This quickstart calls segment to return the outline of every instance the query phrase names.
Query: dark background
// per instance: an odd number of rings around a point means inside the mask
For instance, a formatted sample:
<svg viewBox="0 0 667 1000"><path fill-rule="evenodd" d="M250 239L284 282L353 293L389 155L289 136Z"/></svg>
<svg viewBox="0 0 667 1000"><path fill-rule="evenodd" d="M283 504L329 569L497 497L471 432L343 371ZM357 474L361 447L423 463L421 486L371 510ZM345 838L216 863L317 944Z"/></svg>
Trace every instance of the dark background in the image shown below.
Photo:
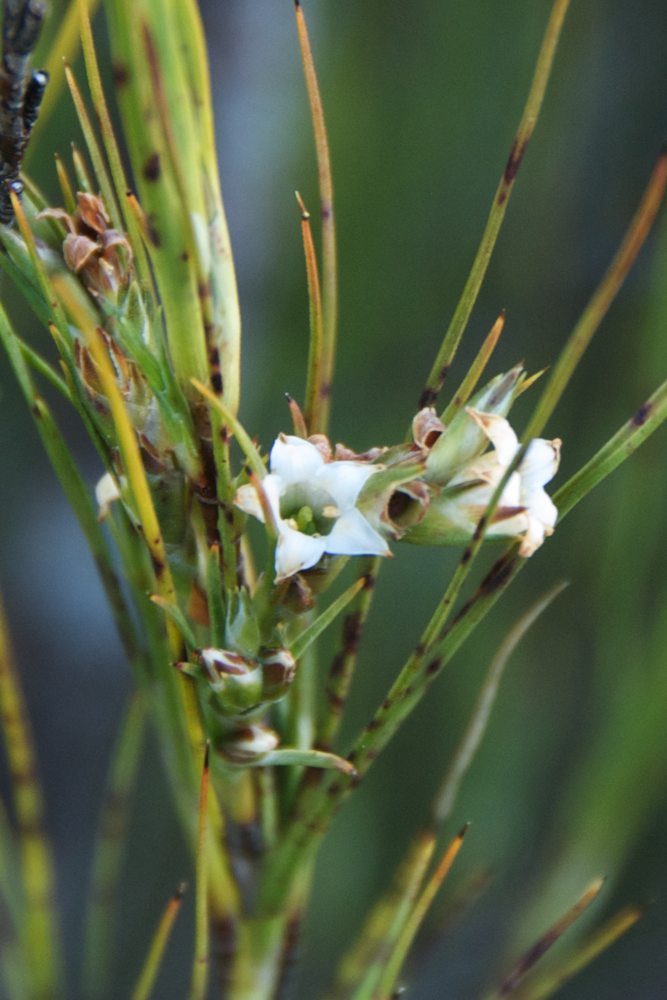
<svg viewBox="0 0 667 1000"><path fill-rule="evenodd" d="M533 597L564 577L571 585L524 641L512 661L484 744L460 797L451 832L470 819L471 831L435 915L442 915L471 875L490 868L491 886L440 942L426 952L413 980L415 1000L473 998L600 873L609 881L590 918L602 919L627 901L651 903L640 925L561 993L564 1000L667 997L666 906L667 765L666 446L664 429L570 516L460 654L338 819L321 856L297 995L308 1000L317 993L426 812L495 646ZM474 254L525 98L550 5L542 0L421 0L306 0L330 132L337 196L341 291L340 351L334 398L333 436L358 449L401 438ZM503 231L454 373L456 382L502 306L509 317L493 370L504 370L522 358L531 372L551 363L619 244L667 131L664 69L667 62L667 7L658 0L573 0L541 119L520 173ZM2 585L37 736L57 863L69 958L77 962L94 827L112 740L130 683L85 546L55 482L11 378L4 367L0 387ZM242 419L267 445L287 423L283 394L303 395L308 312L294 188L316 205L316 171L290 0L229 0L204 5L217 112L223 189L237 262L244 326ZM546 431L564 439L560 484L613 433L667 374L667 217L665 213ZM154 748L147 748L123 889L114 996L127 995L162 905L180 878L191 876ZM349 735L369 717L418 634L453 566L454 554L404 548L385 569L361 662ZM187 911L176 934L160 997L184 996L190 928ZM42 150L66 150L75 126L64 117L42 134ZM61 415L93 484L101 472L72 417ZM531 410L525 396L516 409L518 428ZM36 157L47 188L49 164L45 153Z"/></svg>

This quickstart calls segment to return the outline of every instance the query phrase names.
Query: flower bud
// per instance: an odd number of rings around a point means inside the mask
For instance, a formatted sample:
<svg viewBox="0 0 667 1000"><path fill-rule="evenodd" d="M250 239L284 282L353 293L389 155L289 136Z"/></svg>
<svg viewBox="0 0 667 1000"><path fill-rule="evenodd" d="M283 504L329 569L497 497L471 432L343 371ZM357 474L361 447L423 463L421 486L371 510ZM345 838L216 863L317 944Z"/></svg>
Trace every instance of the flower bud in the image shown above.
<svg viewBox="0 0 667 1000"><path fill-rule="evenodd" d="M471 420L467 410L459 410L447 428L436 439L427 456L424 480L445 485L459 469L484 452L488 445L488 438L482 429L475 421ZM509 411L525 376L521 366L517 366L505 374L497 376L492 380L470 400L469 407L485 413L505 417Z"/></svg>
<svg viewBox="0 0 667 1000"><path fill-rule="evenodd" d="M231 763L248 766L260 763L262 759L277 748L279 744L279 737L275 732L267 727L255 724L242 728L235 729L224 737L219 747L220 752Z"/></svg>
<svg viewBox="0 0 667 1000"><path fill-rule="evenodd" d="M263 678L262 697L264 701L274 701L284 696L287 692L295 676L297 664L289 650L282 648L268 651L262 659L262 668Z"/></svg>
<svg viewBox="0 0 667 1000"><path fill-rule="evenodd" d="M248 660L236 652L208 647L199 651L199 660L205 671L211 688L216 696L214 704L225 714L237 715L247 713L261 704L262 684L262 673L256 661Z"/></svg>
<svg viewBox="0 0 667 1000"><path fill-rule="evenodd" d="M519 449L517 436L506 419L495 414L484 413L469 407L463 415L484 435L485 442L493 444L493 450L474 458L459 469L444 488L431 484L431 501L422 521L407 532L405 540L414 544L465 544L472 536L501 482L505 477ZM487 537L515 537L520 539L519 554L527 558L541 545L545 537L553 533L558 514L556 507L544 488L558 470L561 440L532 439L529 443L522 461L507 479L497 505L486 529Z"/></svg>

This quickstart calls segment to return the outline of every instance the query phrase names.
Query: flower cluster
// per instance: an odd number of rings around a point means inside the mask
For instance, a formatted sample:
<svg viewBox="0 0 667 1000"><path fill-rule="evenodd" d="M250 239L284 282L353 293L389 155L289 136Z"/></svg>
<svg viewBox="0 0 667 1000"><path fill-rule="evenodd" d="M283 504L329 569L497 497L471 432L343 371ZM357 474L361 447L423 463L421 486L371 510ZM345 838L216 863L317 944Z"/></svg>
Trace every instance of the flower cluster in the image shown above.
<svg viewBox="0 0 667 1000"><path fill-rule="evenodd" d="M413 544L452 545L467 543L516 457L520 446L515 433L505 416L522 381L520 368L496 379L473 400L478 404L460 412L449 427L445 427L432 409L421 410L413 423L414 444L396 449L378 449L359 457L339 446L335 454L323 436L307 439L281 434L272 447L268 473L260 483L241 485L234 500L240 509L264 522L269 515L277 533L275 569L278 582L316 566L324 555L390 555L386 540L400 538ZM520 463L507 479L487 530L487 537L518 538L520 555L530 557L554 529L558 511L544 488L558 470L561 440L532 439ZM411 504L417 511L408 527L400 528L391 514ZM374 476L375 490L366 486ZM398 478L395 470L408 469Z"/></svg>
<svg viewBox="0 0 667 1000"><path fill-rule="evenodd" d="M277 529L277 542L275 560L276 578L278 582L316 565L324 555L390 555L386 541L355 506L362 488L378 468L366 462L349 460L332 461L329 449L319 441L320 447L310 441L284 434L275 441L270 454L270 472L262 479L261 487ZM236 496L236 505L263 522L266 516L256 487L248 484L240 487Z"/></svg>

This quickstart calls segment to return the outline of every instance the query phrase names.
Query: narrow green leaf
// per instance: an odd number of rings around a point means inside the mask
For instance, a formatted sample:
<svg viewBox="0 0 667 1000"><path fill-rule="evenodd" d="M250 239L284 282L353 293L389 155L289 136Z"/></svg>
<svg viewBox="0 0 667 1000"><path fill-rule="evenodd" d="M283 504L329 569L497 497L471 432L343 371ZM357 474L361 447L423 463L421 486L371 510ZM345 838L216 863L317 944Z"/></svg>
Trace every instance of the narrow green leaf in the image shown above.
<svg viewBox="0 0 667 1000"><path fill-rule="evenodd" d="M193 632L183 612L174 601L166 598L158 594L153 594L149 596L153 603L162 609L167 617L176 627L191 650L197 648L197 642Z"/></svg>
<svg viewBox="0 0 667 1000"><path fill-rule="evenodd" d="M390 886L373 907L352 944L340 964L334 986L326 1000L372 1000L377 994L377 985L391 953L412 910L436 846L435 834L427 829L416 834L395 873Z"/></svg>
<svg viewBox="0 0 667 1000"><path fill-rule="evenodd" d="M604 884L604 878L594 880L575 904L541 936L536 940L526 952L522 955L502 982L497 991L491 995L495 998L503 998L515 993L520 983L537 962L559 939L592 903L598 896Z"/></svg>
<svg viewBox="0 0 667 1000"><path fill-rule="evenodd" d="M192 383L197 390L221 416L224 423L235 437L244 455L249 467L260 480L266 475L266 467L257 448L243 426L222 399L217 396L197 379L193 379Z"/></svg>
<svg viewBox="0 0 667 1000"><path fill-rule="evenodd" d="M366 581L363 577L356 581L336 599L306 628L291 642L291 652L295 660L299 660L308 648L349 604L365 585Z"/></svg>
<svg viewBox="0 0 667 1000"><path fill-rule="evenodd" d="M283 747L268 753L260 760L256 766L273 766L296 765L321 769L338 771L352 778L357 772L350 762L332 753L321 751Z"/></svg>
<svg viewBox="0 0 667 1000"><path fill-rule="evenodd" d="M443 424L448 425L456 413L463 408L470 398L483 374L497 344L505 324L505 311L503 310L498 317L463 379L440 418Z"/></svg>
<svg viewBox="0 0 667 1000"><path fill-rule="evenodd" d="M209 772L210 745L207 741L204 753L201 781L198 816L198 827L196 861L195 914L195 946L189 1000L204 1000L207 986L209 967L209 918L208 895L208 856Z"/></svg>
<svg viewBox="0 0 667 1000"><path fill-rule="evenodd" d="M55 878L51 847L44 829L44 804L32 734L18 677L13 661L4 610L0 604L0 722L7 760L11 793L16 821L25 909L21 922L20 935L30 986L30 995L36 998L54 998L61 995L63 984L63 959L55 903Z"/></svg>
<svg viewBox="0 0 667 1000"><path fill-rule="evenodd" d="M129 802L136 779L141 756L141 746L145 728L145 711L143 702L136 695L129 704L113 753L101 810L92 868L91 884L85 923L83 974L84 994L90 1000L107 995L112 956L114 952L115 906L123 860L125 855L129 813Z"/></svg>
<svg viewBox="0 0 667 1000"><path fill-rule="evenodd" d="M467 824L459 832L446 849L438 865L424 886L409 915L396 942L380 980L378 995L382 997L394 995L398 978L412 944L443 882L450 870L462 845L468 829Z"/></svg>
<svg viewBox="0 0 667 1000"><path fill-rule="evenodd" d="M538 57L532 82L507 163L498 185L482 238L467 281L429 375L417 408L434 405L456 353L478 295L500 231L514 183L536 123L543 102L564 20L570 0L554 0Z"/></svg>
<svg viewBox="0 0 667 1000"><path fill-rule="evenodd" d="M332 386L335 364L338 312L338 279L334 198L330 154L322 104L305 17L299 0L295 0L295 8L297 31L310 107L317 159L320 201L322 252L322 346L319 356L319 365L313 365L312 374L318 381L311 387L311 404L309 414L309 433L326 433L330 415Z"/></svg>
<svg viewBox="0 0 667 1000"><path fill-rule="evenodd" d="M301 225L306 271L308 294L310 331L305 398L305 417L306 429L316 425L319 418L318 411L320 407L324 344L324 335L322 301L318 262L310 221L310 216L300 195L297 191L296 196L301 212Z"/></svg>
<svg viewBox="0 0 667 1000"><path fill-rule="evenodd" d="M34 154L41 148L34 140L36 133L47 123L58 106L65 87L65 79L63 67L63 59L72 64L78 51L80 42L79 13L76 2L69 2L63 17L57 22L55 18L48 18L35 54L35 64L43 67L49 74L49 83L46 89L37 121L26 152L26 162L30 163ZM99 0L88 0L88 7L91 18L98 5ZM49 32L49 21L58 27L54 32Z"/></svg>
<svg viewBox="0 0 667 1000"><path fill-rule="evenodd" d="M661 426L667 416L667 381L665 381L601 449L573 476L554 494L554 501L559 511L560 521L596 486L636 451L643 442Z"/></svg>
<svg viewBox="0 0 667 1000"><path fill-rule="evenodd" d="M498 648L484 680L467 727L449 765L446 776L435 797L433 808L433 821L440 828L450 817L462 782L470 767L483 738L506 666L516 647L529 629L565 587L566 583L559 583L532 605L517 621Z"/></svg>
<svg viewBox="0 0 667 1000"><path fill-rule="evenodd" d="M632 905L622 909L575 948L573 952L553 968L544 973L537 981L516 991L516 1000L547 1000L604 952L639 920L645 912L644 907Z"/></svg>
<svg viewBox="0 0 667 1000"><path fill-rule="evenodd" d="M664 198L667 187L667 150L663 150L659 156L640 203L623 240L607 271L572 332L549 376L546 386L525 431L525 439L536 437L540 434L557 405L577 366L628 274L651 229Z"/></svg>
<svg viewBox="0 0 667 1000"><path fill-rule="evenodd" d="M32 414L43 444L65 494L81 526L96 564L122 640L129 657L135 661L142 647L115 571L111 554L98 519L95 507L77 466L46 404L34 390L31 377L21 351L19 342L4 311L0 305L0 339L6 351L15 374Z"/></svg>
<svg viewBox="0 0 667 1000"><path fill-rule="evenodd" d="M341 645L330 665L326 690L326 707L317 732L316 745L323 749L331 749L339 727L351 684L362 636L372 603L378 574L383 561L382 556L364 560L360 577L363 584L358 593L356 602L343 620L341 631Z"/></svg>
<svg viewBox="0 0 667 1000"><path fill-rule="evenodd" d="M157 928L136 985L131 996L131 1000L149 1000L156 982L162 961L174 923L180 909L186 888L186 883L182 883L168 903Z"/></svg>

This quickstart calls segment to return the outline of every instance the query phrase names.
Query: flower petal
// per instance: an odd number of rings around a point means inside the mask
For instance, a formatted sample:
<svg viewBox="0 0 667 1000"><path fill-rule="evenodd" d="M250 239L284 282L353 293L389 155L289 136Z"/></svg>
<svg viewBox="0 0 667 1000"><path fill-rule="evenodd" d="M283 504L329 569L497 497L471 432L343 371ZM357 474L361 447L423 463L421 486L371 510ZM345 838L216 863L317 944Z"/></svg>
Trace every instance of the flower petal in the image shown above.
<svg viewBox="0 0 667 1000"><path fill-rule="evenodd" d="M556 523L558 515L557 509L551 498L543 489L532 491L527 500L526 505L531 516L537 519L548 528L553 528Z"/></svg>
<svg viewBox="0 0 667 1000"><path fill-rule="evenodd" d="M283 522L280 527L279 537L276 549L275 559L276 581L279 582L301 571L312 567L318 562L326 550L326 536L309 536L297 531Z"/></svg>
<svg viewBox="0 0 667 1000"><path fill-rule="evenodd" d="M95 487L95 496L99 507L98 520L103 521L108 515L110 510L111 504L121 498L121 494L119 485L117 481L111 473L107 472L100 478Z"/></svg>
<svg viewBox="0 0 667 1000"><path fill-rule="evenodd" d="M264 520L264 514L255 487L251 484L246 484L238 488L234 500L234 504L243 511L263 522Z"/></svg>
<svg viewBox="0 0 667 1000"><path fill-rule="evenodd" d="M323 465L317 475L317 483L325 489L333 498L341 511L353 507L366 481L376 472L377 468L365 463L346 461L338 461Z"/></svg>
<svg viewBox="0 0 667 1000"><path fill-rule="evenodd" d="M389 555L390 551L385 541L380 534L373 529L361 512L354 508L345 511L337 521L329 535L324 538L325 544L325 551L331 554L346 555Z"/></svg>
<svg viewBox="0 0 667 1000"><path fill-rule="evenodd" d="M536 488L541 488L553 478L558 468L560 457L560 449L561 443L560 439L549 441L542 439L532 439L529 445L525 457L521 463L520 470L523 490L529 493Z"/></svg>
<svg viewBox="0 0 667 1000"><path fill-rule="evenodd" d="M324 465L324 460L319 450L311 443L299 437L281 434L276 440L272 448L270 456L270 471L280 477L286 485L314 477Z"/></svg>
<svg viewBox="0 0 667 1000"><path fill-rule="evenodd" d="M465 410L475 422L480 426L495 448L498 460L503 466L508 466L514 457L518 446L518 440L516 434L509 423L505 418L492 414L482 412L469 407Z"/></svg>

